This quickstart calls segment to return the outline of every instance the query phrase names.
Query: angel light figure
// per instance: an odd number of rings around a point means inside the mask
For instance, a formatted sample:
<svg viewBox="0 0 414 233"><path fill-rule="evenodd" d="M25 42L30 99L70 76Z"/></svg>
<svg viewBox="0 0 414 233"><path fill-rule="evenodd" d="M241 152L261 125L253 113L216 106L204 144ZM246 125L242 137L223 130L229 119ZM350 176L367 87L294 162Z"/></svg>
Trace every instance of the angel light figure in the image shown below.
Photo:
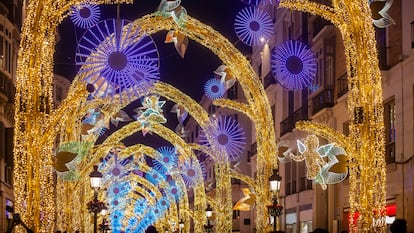
<svg viewBox="0 0 414 233"><path fill-rule="evenodd" d="M316 135L311 135L306 137L304 143L298 140L297 143L298 147L299 155L290 154L290 157L297 162L305 160L305 162L307 169L307 179L311 180L315 180L316 182L320 183L323 189L326 189L326 184L323 176L321 173L323 167L325 167L328 163L323 159L328 153L332 148L334 144L329 144L319 147L319 141Z"/></svg>

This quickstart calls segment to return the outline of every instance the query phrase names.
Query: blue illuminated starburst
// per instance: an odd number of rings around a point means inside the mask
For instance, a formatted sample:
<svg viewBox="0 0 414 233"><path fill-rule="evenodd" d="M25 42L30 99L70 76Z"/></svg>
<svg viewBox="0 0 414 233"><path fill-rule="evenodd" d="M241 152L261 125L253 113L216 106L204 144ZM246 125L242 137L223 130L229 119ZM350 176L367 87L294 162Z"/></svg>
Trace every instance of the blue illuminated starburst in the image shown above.
<svg viewBox="0 0 414 233"><path fill-rule="evenodd" d="M86 3L82 3L80 4L72 7L72 12L70 16L73 23L78 27L85 29L87 29L93 26L99 21L100 15L101 14L99 6L91 4Z"/></svg>
<svg viewBox="0 0 414 233"><path fill-rule="evenodd" d="M200 166L201 172L205 174L205 168L202 163L201 165L196 159L191 158L186 160L181 164L180 165L180 171L184 182L188 188L192 188L196 186L198 181L203 179L203 174L200 174L196 171L198 171L197 167Z"/></svg>
<svg viewBox="0 0 414 233"><path fill-rule="evenodd" d="M171 172L170 170L176 166L178 161L178 158L175 147L166 146L158 149L159 153L160 151L161 156L158 160L154 160L154 168L162 173L166 174Z"/></svg>
<svg viewBox="0 0 414 233"><path fill-rule="evenodd" d="M257 8L253 7L248 7L241 10L236 16L234 27L237 35L242 42L250 46L256 46L271 38L273 31L273 24L272 20L269 15L265 12Z"/></svg>
<svg viewBox="0 0 414 233"><path fill-rule="evenodd" d="M209 98L213 100L215 99L222 98L225 92L225 85L218 79L214 78L209 80L205 83L204 89L205 95Z"/></svg>
<svg viewBox="0 0 414 233"><path fill-rule="evenodd" d="M214 144L219 147L218 149L226 151L229 157L229 161L235 161L239 159L242 153L245 148L246 142L246 138L245 133L243 129L239 123L233 118L229 116L221 116L216 119L217 125L216 129L210 129L215 131L210 133L215 136L213 136ZM209 140L208 142L206 135L203 130L200 139L200 143L211 147Z"/></svg>
<svg viewBox="0 0 414 233"><path fill-rule="evenodd" d="M96 93L103 97L110 95L112 96L128 89L128 96L137 94L143 90L147 89L154 81L159 79L159 57L155 42L147 35L140 35L140 30L136 28L125 20L117 20L111 19L99 22L93 27L86 31L80 40L77 48L76 57L76 64L82 66L79 73L84 75L84 81L94 85ZM110 39L107 38L112 35Z"/></svg>
<svg viewBox="0 0 414 233"><path fill-rule="evenodd" d="M273 50L271 62L273 75L276 80L280 85L289 90L299 90L307 87L312 84L313 78L314 80L316 74L317 68L316 60L314 55L307 45L301 42L293 40L289 40L281 44L275 49Z"/></svg>

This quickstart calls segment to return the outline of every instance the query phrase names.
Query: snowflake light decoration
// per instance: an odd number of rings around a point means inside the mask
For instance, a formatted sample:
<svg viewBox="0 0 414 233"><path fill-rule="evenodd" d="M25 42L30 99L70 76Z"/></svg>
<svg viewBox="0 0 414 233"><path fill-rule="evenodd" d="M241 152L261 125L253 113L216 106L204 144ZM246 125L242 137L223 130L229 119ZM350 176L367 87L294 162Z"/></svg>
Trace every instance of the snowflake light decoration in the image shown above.
<svg viewBox="0 0 414 233"><path fill-rule="evenodd" d="M72 7L71 19L74 24L79 27L85 29L87 29L93 26L99 21L100 15L101 14L99 6L91 4L85 3L83 3L76 6Z"/></svg>
<svg viewBox="0 0 414 233"><path fill-rule="evenodd" d="M388 13L388 11L391 7L393 2L393 0L368 0L372 14L372 20L374 25L379 28L385 28L393 24L395 24L395 22Z"/></svg>
<svg viewBox="0 0 414 233"><path fill-rule="evenodd" d="M242 2L244 2L250 5L254 6L258 6L260 2L261 4L262 0L246 0L242 0ZM278 0L263 0L264 1L268 3L269 4L276 4L280 1Z"/></svg>
<svg viewBox="0 0 414 233"><path fill-rule="evenodd" d="M146 90L154 81L159 79L159 57L157 48L155 43L150 36L144 35L139 37L140 31L135 28L125 20L116 20L113 19L101 21L95 26L86 31L80 40L77 48L76 57L76 64L82 66L79 73L85 74L84 81L94 85L96 91L100 96L115 95L128 89L128 96L135 95ZM106 39L113 34L113 38Z"/></svg>
<svg viewBox="0 0 414 233"><path fill-rule="evenodd" d="M216 131L212 133L214 135L215 145L219 146L221 150L225 150L227 152L230 161L235 161L239 159L244 149L246 144L246 140L245 133L243 129L240 125L234 118L227 116L221 116L216 119L217 129L210 129ZM211 146L207 139L206 135L204 131L202 131L200 142L205 145Z"/></svg>
<svg viewBox="0 0 414 233"><path fill-rule="evenodd" d="M161 172L162 173L166 174L171 173L171 170L176 166L177 166L178 161L178 157L175 147L166 146L158 149L161 155L160 160L155 160L153 161L154 165L154 169Z"/></svg>
<svg viewBox="0 0 414 233"><path fill-rule="evenodd" d="M313 53L311 51L304 43L298 41L290 40L283 43L276 48L272 53L272 71L273 75L277 82L285 88L289 90L299 90L307 87L312 84L312 82L316 74L317 68L316 60Z"/></svg>
<svg viewBox="0 0 414 233"><path fill-rule="evenodd" d="M269 15L265 12L257 8L253 7L248 7L243 9L236 15L235 24L234 23L236 33L240 40L244 43L250 46L257 46L261 44L263 40L267 40L271 38L273 31L273 24L272 20Z"/></svg>
<svg viewBox="0 0 414 233"><path fill-rule="evenodd" d="M200 166L202 173L205 173L205 168L202 163L201 165L196 159L189 158L191 159L184 160L182 164L180 164L180 171L184 182L188 188L192 188L196 186L198 181L203 179L203 174L198 174L197 169L198 171L197 167Z"/></svg>
<svg viewBox="0 0 414 233"><path fill-rule="evenodd" d="M133 158L132 156L126 157L128 158L120 159L119 160L118 155L122 150L122 148L112 148L107 155L103 158L101 163L100 168L104 174L103 179L104 182L112 180L115 178L121 178L129 174L131 170L135 168L136 166L131 162L133 162Z"/></svg>
<svg viewBox="0 0 414 233"><path fill-rule="evenodd" d="M214 78L209 80L208 80L205 85L204 88L205 95L209 98L213 100L215 99L222 98L225 92L226 88L225 89L225 84L218 79Z"/></svg>

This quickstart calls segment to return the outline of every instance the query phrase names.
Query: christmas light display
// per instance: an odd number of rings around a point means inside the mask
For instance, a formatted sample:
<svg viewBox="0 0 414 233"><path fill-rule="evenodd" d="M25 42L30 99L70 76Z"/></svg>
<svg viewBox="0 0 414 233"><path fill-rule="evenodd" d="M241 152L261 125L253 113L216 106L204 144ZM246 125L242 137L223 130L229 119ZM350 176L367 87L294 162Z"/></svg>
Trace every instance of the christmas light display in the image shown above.
<svg viewBox="0 0 414 233"><path fill-rule="evenodd" d="M188 188L192 188L196 186L198 180L203 180L203 177L205 173L205 168L202 163L197 163L199 162L195 159L187 159L189 160L185 160L181 165L180 163L180 172L186 185ZM202 172L202 174L198 174L196 166L199 166Z"/></svg>
<svg viewBox="0 0 414 233"><path fill-rule="evenodd" d="M214 119L217 128L213 128L211 132L214 136L215 145L219 146L221 150L227 151L228 159L231 161L235 161L239 159L245 147L246 139L244 131L236 120L231 117L227 116L220 116L216 118L218 119ZM204 144L209 145L209 141L208 140L203 130L201 134L200 143Z"/></svg>
<svg viewBox="0 0 414 233"><path fill-rule="evenodd" d="M395 22L388 13L388 11L392 5L393 1L394 0L368 0L372 14L372 20L375 26L379 28L385 28L393 24L395 24Z"/></svg>
<svg viewBox="0 0 414 233"><path fill-rule="evenodd" d="M178 156L174 147L169 147L165 146L158 149L158 150L161 155L161 159L159 160L154 160L154 168L162 173L167 174L173 170L178 164Z"/></svg>
<svg viewBox="0 0 414 233"><path fill-rule="evenodd" d="M348 140L352 146L350 150L344 147L349 155L349 174L350 188L349 192L350 216L360 213L356 222L350 217L350 232L386 232L386 225L384 221L386 198L385 188L386 182L386 170L384 144L384 131L381 78L378 62L374 28L372 24L371 11L367 0L345 0L340 3L336 2L329 6L306 0L302 1L286 0L281 0L279 6L302 11L318 15L332 22L340 31L344 40L345 53L347 66L349 94L348 99L348 115L350 120L350 135ZM329 135L333 134L324 127L314 124L307 128ZM353 120L358 110L365 118L361 121ZM362 180L370 180L370 182L359 182ZM380 224L372 224L377 221Z"/></svg>
<svg viewBox="0 0 414 233"><path fill-rule="evenodd" d="M272 73L277 82L284 87L290 90L298 90L303 89L311 85L316 73L317 66L315 57L311 51L304 43L298 41L290 40L281 44L275 49L273 50L272 55L271 64L272 62Z"/></svg>
<svg viewBox="0 0 414 233"><path fill-rule="evenodd" d="M74 24L79 27L85 29L87 29L93 26L99 21L100 15L100 11L99 6L86 3L82 3L78 5L73 7L72 8L71 19Z"/></svg>
<svg viewBox="0 0 414 233"><path fill-rule="evenodd" d="M151 37L147 36L142 36L137 42L135 39L139 33L136 29L132 30L131 26L127 25L129 22L125 20L102 20L92 28L85 32L79 42L76 54L76 63L79 67L88 63L88 68L81 68L78 72L87 74L83 80L95 86L96 92L100 92L103 97L107 95L115 95L129 89L130 96L136 94L135 88L145 88L150 85L151 81L159 79L159 69L158 52L155 44ZM114 39L108 41L107 37L113 34Z"/></svg>
<svg viewBox="0 0 414 233"><path fill-rule="evenodd" d="M219 80L215 78L208 80L205 84L204 88L204 92L207 97L214 100L215 99L222 98L225 92L225 85Z"/></svg>
<svg viewBox="0 0 414 233"><path fill-rule="evenodd" d="M273 24L272 20L268 14L258 8L252 7L248 7L241 10L236 16L234 25L236 33L240 40L244 43L250 46L257 46L265 42L270 39L273 33Z"/></svg>

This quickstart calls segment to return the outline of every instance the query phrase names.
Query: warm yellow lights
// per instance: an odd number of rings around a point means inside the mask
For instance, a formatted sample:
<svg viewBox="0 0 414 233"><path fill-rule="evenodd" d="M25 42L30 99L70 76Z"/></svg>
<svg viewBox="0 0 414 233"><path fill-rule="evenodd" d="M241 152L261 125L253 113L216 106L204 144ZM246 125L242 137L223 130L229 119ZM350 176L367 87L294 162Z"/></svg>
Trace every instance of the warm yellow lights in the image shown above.
<svg viewBox="0 0 414 233"><path fill-rule="evenodd" d="M368 1L364 0L352 0L332 1L332 6L328 6L306 0L297 1L293 0L281 0L280 6L316 14L333 22L339 29L342 34L344 43L347 66L349 94L348 99L348 110L350 122L350 132L349 141L351 145L344 141L343 135L337 139L330 138L331 141L339 140L349 152L350 183L349 200L351 216L358 211L359 217L357 222L353 222L353 218L351 218L350 232L385 232L386 226L384 221L386 192L385 194L386 176L386 171L384 153L384 130L382 100L381 78L378 63L374 31ZM306 125L307 129L315 129L324 136L332 136L333 134L316 125Z"/></svg>
<svg viewBox="0 0 414 233"><path fill-rule="evenodd" d="M89 108L103 104L102 111L107 118L121 109L118 101L98 100L94 102L86 102L85 84L81 84L79 76L73 83L68 97L57 111L51 112L53 59L56 28L71 6L81 2L81 0L30 1L27 11L28 16L23 26L16 81L15 148L15 210L22 215L23 221L37 232L53 232L57 216L57 227L70 226L70 231L78 230L89 232L89 215L86 208L72 208L74 203L84 205L92 194L88 183L87 174L100 157L113 147L120 146L121 140L142 129L138 121L130 123L108 137L103 144L93 149L90 154L80 164L80 171L83 175L79 181L72 183L63 183L58 180L56 190L52 167L52 157L56 139L60 142L80 140L80 120ZM352 158L350 164L350 204L351 214L357 212L361 214L358 223L352 223L352 232L383 232L385 225L381 225L373 229L373 221L381 218L385 204L385 163L383 155L384 149L381 85L376 55L374 35L367 0L353 0L333 1L333 6L322 6L314 2L307 1L282 0L280 5L320 15L332 21L342 31L346 52L349 76L349 115L352 120L357 112L362 114L362 119L357 119L351 123L351 141L356 153L349 153ZM273 125L269 102L264 89L247 59L225 38L210 27L189 16L185 27L177 26L172 19L149 15L131 23L133 28L149 34L164 30L175 30L185 34L191 39L206 47L219 57L238 81L246 98L246 104L225 100L217 100L215 104L244 113L255 124L258 151L257 160L257 179L253 180L235 173L231 168L228 159L216 161L215 168L217 186L214 198L217 221L215 228L217 232L231 232L232 224L232 209L231 180L232 176L243 180L255 189L256 201L256 232L265 233L267 214L266 206L269 200L269 188L266 184L272 169L276 167L276 143ZM175 205L170 208L168 215L172 216L171 221L178 221L177 214L187 222L191 216L195 221L194 231L202 232L205 221L206 195L202 181L194 190L194 205L191 211L186 195L180 202L180 213ZM207 113L201 106L189 97L167 84L157 83L151 91L183 106L203 129L210 129L212 126ZM180 157L194 157L193 148L185 143L177 134L156 123L150 130L164 138L179 149ZM138 182L157 193L158 188L143 179L136 178ZM95 1L97 3L129 3L133 1L106 1ZM130 150L135 152L142 149L149 153L154 153L148 148L139 147ZM224 153L212 148L213 158ZM83 139L94 143L97 137L89 136ZM208 140L212 135L206 135Z"/></svg>

